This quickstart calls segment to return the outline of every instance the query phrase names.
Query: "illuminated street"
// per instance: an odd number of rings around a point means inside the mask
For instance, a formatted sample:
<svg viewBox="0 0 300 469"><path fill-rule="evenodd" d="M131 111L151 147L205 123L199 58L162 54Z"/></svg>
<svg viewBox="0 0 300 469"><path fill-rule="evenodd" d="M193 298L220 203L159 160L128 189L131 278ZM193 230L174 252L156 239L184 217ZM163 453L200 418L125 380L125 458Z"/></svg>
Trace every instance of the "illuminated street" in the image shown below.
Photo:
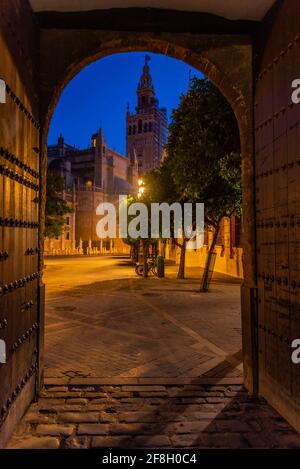
<svg viewBox="0 0 300 469"><path fill-rule="evenodd" d="M197 293L200 271L187 269L189 280L179 281L174 278L177 266L166 266L166 279L150 278L145 280L137 277L128 259L109 257L87 257L82 258L58 258L46 259L45 281L47 290L45 352L45 375L49 378L82 378L95 377L120 379L145 377L167 379L190 379L204 377L240 379L242 375L241 355L240 312L239 283L225 283L224 277L216 275L210 294Z"/></svg>
<svg viewBox="0 0 300 469"><path fill-rule="evenodd" d="M31 405L9 444L9 448L53 449L118 447L127 448L300 448L300 437L264 400L252 399L242 385L239 285L220 275L215 274L210 293L200 294L196 292L199 282L200 270L187 268L188 281L175 280L177 266L167 266L165 279L136 277L128 259L112 257L46 258L47 311L46 315L45 386L38 402Z"/></svg>

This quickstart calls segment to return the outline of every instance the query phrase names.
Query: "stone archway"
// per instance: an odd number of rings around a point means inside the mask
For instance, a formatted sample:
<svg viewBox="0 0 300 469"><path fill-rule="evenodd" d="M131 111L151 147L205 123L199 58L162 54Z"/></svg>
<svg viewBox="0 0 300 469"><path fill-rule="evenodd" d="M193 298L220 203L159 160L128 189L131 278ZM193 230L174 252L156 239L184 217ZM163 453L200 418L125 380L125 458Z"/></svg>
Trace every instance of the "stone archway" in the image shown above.
<svg viewBox="0 0 300 469"><path fill-rule="evenodd" d="M255 240L254 232L253 167L252 68L252 46L247 36L216 36L167 33L160 34L150 33L72 30L58 30L46 29L41 31L41 66L40 70L41 100L42 149L45 147L51 117L62 91L69 81L89 63L111 54L123 52L149 51L166 55L185 62L202 72L217 86L233 108L239 125L242 151L243 203L243 240L245 281L242 290L242 307L244 378L247 389L251 392L256 392L257 378L256 355L257 351L254 346L255 322L255 308L253 308L254 290L256 285ZM43 179L46 173L46 152L42 157ZM40 371L43 366L41 352L40 361ZM40 247L42 251L43 239L41 234ZM43 206L40 213L43 220ZM46 196L43 189L43 202ZM62 49L57 46L63 44Z"/></svg>

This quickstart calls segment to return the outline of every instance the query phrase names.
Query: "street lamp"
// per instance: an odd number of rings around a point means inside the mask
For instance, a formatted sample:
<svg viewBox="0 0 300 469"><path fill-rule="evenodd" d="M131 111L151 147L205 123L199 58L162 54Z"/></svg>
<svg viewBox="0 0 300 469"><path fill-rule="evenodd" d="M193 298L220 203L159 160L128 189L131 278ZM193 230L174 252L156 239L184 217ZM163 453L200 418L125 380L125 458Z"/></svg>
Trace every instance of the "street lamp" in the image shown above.
<svg viewBox="0 0 300 469"><path fill-rule="evenodd" d="M138 198L142 198L141 197L144 193L145 192L144 181L141 179L139 179L138 182L138 195L137 193Z"/></svg>

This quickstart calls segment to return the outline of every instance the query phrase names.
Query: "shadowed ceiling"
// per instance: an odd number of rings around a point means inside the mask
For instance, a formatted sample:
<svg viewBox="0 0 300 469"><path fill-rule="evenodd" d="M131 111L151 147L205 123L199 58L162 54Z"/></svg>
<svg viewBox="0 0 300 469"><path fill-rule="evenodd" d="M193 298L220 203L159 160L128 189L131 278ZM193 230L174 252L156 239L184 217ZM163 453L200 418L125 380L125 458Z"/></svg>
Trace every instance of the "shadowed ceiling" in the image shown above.
<svg viewBox="0 0 300 469"><path fill-rule="evenodd" d="M35 11L59 11L63 12L72 11L85 11L101 9L137 7L145 7L200 12L214 14L228 19L239 20L253 20L260 21L275 2L275 0L181 0L30 0L32 7Z"/></svg>

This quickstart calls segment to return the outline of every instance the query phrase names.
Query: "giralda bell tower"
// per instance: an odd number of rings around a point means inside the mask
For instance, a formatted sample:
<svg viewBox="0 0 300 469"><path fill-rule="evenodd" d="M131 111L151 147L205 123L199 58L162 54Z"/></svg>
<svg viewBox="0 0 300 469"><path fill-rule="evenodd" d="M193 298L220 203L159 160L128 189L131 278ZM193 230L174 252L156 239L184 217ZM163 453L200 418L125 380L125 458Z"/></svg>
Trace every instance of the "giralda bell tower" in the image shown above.
<svg viewBox="0 0 300 469"><path fill-rule="evenodd" d="M141 176L147 172L160 165L167 137L167 117L165 108L159 108L159 103L153 85L149 64L150 57L146 54L142 74L139 81L137 89L137 104L134 115L127 109L126 122L127 137L126 140L126 153L128 158L132 161L137 160L139 176Z"/></svg>

